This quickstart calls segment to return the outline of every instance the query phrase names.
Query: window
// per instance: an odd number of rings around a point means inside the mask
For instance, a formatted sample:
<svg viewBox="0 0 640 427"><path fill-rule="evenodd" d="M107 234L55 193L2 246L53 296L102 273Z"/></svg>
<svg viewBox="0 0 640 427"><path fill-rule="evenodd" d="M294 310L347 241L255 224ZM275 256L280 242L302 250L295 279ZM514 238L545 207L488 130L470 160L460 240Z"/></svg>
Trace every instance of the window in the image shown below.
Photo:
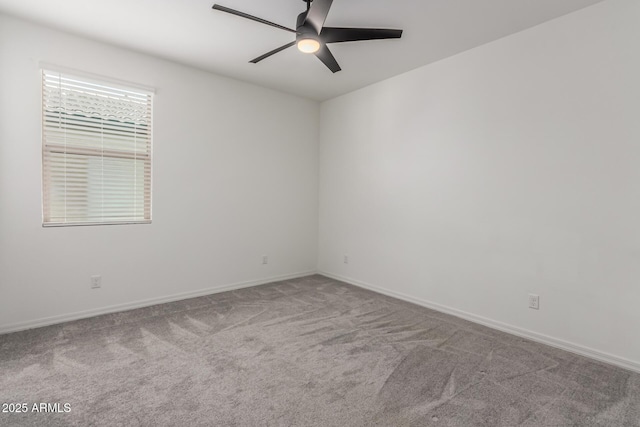
<svg viewBox="0 0 640 427"><path fill-rule="evenodd" d="M43 226L138 223L151 223L151 204L152 92L54 71L42 70L42 122L43 186Z"/></svg>

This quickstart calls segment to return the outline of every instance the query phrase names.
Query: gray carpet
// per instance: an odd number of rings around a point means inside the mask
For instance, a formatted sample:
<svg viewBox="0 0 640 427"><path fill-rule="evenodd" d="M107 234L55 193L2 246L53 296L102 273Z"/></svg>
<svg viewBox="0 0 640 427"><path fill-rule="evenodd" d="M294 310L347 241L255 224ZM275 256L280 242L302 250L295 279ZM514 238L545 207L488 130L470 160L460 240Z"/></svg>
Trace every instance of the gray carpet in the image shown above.
<svg viewBox="0 0 640 427"><path fill-rule="evenodd" d="M93 426L564 426L640 426L640 376L620 369L319 276L303 278L0 336L0 402L40 403L70 403L71 413L0 414L0 425Z"/></svg>

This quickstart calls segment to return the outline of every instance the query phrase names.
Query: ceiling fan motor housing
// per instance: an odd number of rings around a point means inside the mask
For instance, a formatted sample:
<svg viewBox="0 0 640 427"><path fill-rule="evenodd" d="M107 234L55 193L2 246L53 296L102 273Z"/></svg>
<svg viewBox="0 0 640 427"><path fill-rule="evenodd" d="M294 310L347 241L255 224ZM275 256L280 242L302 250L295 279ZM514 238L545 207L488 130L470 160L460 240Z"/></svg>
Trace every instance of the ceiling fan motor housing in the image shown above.
<svg viewBox="0 0 640 427"><path fill-rule="evenodd" d="M308 12L306 11L298 15L297 19L296 30L297 31L296 40L299 41L303 39L310 39L319 40L319 36L311 26L305 24L306 19Z"/></svg>

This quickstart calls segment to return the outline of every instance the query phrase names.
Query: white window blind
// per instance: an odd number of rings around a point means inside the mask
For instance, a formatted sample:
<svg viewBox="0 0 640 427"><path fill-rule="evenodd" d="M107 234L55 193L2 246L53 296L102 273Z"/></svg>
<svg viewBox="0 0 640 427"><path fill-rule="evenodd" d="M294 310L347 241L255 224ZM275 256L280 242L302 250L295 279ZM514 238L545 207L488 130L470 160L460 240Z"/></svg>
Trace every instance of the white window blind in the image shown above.
<svg viewBox="0 0 640 427"><path fill-rule="evenodd" d="M42 70L43 196L43 226L133 223L151 223L151 205L152 93L54 71Z"/></svg>

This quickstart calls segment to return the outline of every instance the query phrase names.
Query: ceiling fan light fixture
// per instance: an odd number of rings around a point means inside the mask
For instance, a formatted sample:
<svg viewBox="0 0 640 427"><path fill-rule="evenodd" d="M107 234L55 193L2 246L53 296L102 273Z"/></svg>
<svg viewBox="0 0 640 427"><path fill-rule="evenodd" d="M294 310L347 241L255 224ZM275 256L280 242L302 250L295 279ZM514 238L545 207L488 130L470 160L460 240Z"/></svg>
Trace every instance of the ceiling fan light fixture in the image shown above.
<svg viewBox="0 0 640 427"><path fill-rule="evenodd" d="M304 53L316 53L320 48L320 44L318 40L311 38L302 38L297 42L297 46L300 51Z"/></svg>

